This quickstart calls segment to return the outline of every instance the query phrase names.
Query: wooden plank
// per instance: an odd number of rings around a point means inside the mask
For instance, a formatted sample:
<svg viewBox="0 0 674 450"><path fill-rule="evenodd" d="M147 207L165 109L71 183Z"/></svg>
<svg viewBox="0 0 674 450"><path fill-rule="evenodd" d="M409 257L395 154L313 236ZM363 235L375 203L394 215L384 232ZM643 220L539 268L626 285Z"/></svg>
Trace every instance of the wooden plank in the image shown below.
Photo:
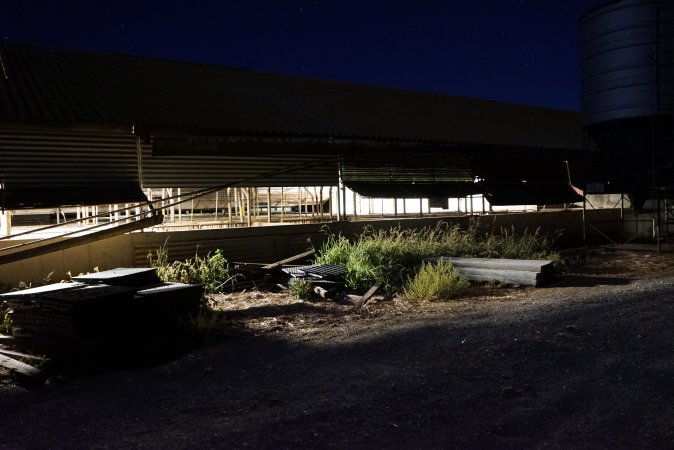
<svg viewBox="0 0 674 450"><path fill-rule="evenodd" d="M41 373L40 369L24 363L18 360L12 358L8 356L0 355L0 365L27 377L33 377L38 375Z"/></svg>
<svg viewBox="0 0 674 450"><path fill-rule="evenodd" d="M370 299L376 292L378 290L379 286L380 285L375 284L356 302L355 307L354 309L358 310L362 308Z"/></svg>
<svg viewBox="0 0 674 450"><path fill-rule="evenodd" d="M316 250L312 249L305 252L293 256L262 267L262 268L267 270L276 268L288 263L296 261L314 254Z"/></svg>

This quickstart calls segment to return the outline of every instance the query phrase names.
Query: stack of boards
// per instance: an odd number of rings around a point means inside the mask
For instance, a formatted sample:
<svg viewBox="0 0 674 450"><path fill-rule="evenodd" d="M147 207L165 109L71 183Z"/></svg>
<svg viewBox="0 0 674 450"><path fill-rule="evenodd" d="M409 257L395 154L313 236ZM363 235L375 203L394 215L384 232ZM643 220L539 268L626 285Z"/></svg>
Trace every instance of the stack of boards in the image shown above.
<svg viewBox="0 0 674 450"><path fill-rule="evenodd" d="M528 260L506 259L477 258L440 257L427 259L423 262L436 264L441 260L452 264L465 279L477 282L498 282L503 284L533 286L538 287L550 283L554 277L554 267L552 262L547 260Z"/></svg>
<svg viewBox="0 0 674 450"><path fill-rule="evenodd" d="M54 284L0 295L0 301L9 309L12 325L12 335L63 340L111 341L126 336L141 337L146 334L170 331L191 315L198 312L203 291L202 286L162 282L157 275L155 268L120 268L111 270L73 277L73 282Z"/></svg>

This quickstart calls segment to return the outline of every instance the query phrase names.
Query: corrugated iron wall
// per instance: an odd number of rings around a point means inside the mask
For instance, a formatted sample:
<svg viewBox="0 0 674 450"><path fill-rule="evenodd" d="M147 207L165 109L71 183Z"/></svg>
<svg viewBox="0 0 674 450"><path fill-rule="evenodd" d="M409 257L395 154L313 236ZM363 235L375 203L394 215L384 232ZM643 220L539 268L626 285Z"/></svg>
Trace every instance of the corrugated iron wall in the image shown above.
<svg viewBox="0 0 674 450"><path fill-rule="evenodd" d="M296 156L281 153L277 156L246 157L210 156L153 156L151 143L143 143L141 163L142 169L142 183L144 188L178 187L183 188L203 188L228 184L240 186L275 186L279 187L298 186L325 186L338 184L338 166L336 160L314 155Z"/></svg>
<svg viewBox="0 0 674 450"><path fill-rule="evenodd" d="M52 206L96 204L142 201L146 200L139 186L136 136L122 133L71 131L12 128L0 128L0 207L11 209Z"/></svg>

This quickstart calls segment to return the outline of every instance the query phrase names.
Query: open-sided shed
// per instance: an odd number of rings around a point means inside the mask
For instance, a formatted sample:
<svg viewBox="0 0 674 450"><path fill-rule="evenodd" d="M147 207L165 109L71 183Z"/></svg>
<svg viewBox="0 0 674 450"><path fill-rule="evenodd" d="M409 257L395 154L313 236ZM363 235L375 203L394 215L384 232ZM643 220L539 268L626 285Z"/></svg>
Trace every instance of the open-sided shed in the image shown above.
<svg viewBox="0 0 674 450"><path fill-rule="evenodd" d="M579 177L583 151L579 114L575 112L446 95L273 74L217 66L0 42L0 208L135 201L143 198L141 187L205 187L217 185L262 186L336 185L339 181L365 195L442 197L486 193L494 204L566 202L579 199L569 185L569 177Z"/></svg>

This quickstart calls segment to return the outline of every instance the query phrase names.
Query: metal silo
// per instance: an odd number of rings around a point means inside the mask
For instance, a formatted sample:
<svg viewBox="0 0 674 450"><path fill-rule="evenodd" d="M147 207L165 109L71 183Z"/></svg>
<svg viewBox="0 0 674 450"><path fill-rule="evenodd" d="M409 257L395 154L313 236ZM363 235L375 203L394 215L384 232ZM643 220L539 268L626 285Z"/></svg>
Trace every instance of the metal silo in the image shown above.
<svg viewBox="0 0 674 450"><path fill-rule="evenodd" d="M673 142L672 49L672 1L642 0L620 0L596 8L583 15L580 20L581 38L581 110L583 127L596 144L616 179L620 182L622 190L630 195L634 207L639 210L648 198L654 198L672 187Z"/></svg>

